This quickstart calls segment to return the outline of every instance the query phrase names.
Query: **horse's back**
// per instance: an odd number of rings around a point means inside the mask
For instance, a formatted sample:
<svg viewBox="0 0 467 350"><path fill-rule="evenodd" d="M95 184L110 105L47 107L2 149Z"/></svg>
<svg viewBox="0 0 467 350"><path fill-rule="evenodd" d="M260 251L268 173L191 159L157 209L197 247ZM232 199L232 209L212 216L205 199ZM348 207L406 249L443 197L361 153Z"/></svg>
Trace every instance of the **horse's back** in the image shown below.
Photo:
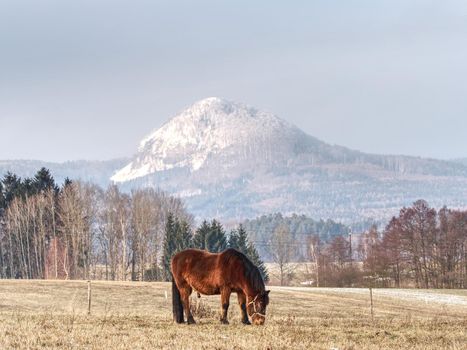
<svg viewBox="0 0 467 350"><path fill-rule="evenodd" d="M172 270L173 275L180 275L195 274L200 275L208 273L217 266L217 260L219 254L210 253L206 251L197 249L189 249L182 251L173 256L171 264Z"/></svg>
<svg viewBox="0 0 467 350"><path fill-rule="evenodd" d="M183 265L192 264L198 261L200 261L213 256L217 255L218 254L213 254L203 250L195 249L187 249L175 254L172 258L172 263L171 261L172 268L178 265Z"/></svg>
<svg viewBox="0 0 467 350"><path fill-rule="evenodd" d="M199 292L206 295L218 294L221 287L225 285L230 279L230 272L225 270L225 264L223 264L223 253L210 253L206 251L195 249L187 249L175 255L172 259L172 272L177 284L182 284L187 283Z"/></svg>

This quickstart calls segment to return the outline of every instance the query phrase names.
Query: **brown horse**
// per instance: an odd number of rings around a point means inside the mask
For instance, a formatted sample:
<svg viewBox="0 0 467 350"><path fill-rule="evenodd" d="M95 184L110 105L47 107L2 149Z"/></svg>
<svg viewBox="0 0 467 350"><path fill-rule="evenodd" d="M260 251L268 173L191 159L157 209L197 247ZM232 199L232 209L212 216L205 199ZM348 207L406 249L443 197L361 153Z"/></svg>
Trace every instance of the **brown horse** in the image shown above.
<svg viewBox="0 0 467 350"><path fill-rule="evenodd" d="M222 312L221 323L228 325L227 314L231 292L237 293L238 301L242 314L242 323L251 325L248 316L250 316L254 324L261 325L265 322L266 307L269 302L269 291L265 291L265 284L257 267L242 253L234 249L229 249L217 254L195 249L187 249L172 257L171 266L173 279L172 284L173 316L176 323L184 323L183 309L186 316L188 325L196 323L190 311L189 298L194 288L198 293L209 295L221 295Z"/></svg>

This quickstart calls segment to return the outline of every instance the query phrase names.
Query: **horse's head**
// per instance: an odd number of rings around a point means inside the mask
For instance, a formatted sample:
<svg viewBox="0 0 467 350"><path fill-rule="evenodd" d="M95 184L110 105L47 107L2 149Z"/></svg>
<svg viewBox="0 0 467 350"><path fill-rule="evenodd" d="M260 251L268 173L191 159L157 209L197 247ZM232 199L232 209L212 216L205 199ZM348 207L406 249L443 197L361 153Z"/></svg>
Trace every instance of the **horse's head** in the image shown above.
<svg viewBox="0 0 467 350"><path fill-rule="evenodd" d="M248 312L252 320L254 325L263 325L265 322L266 312L266 308L269 303L269 289L256 295L248 304Z"/></svg>

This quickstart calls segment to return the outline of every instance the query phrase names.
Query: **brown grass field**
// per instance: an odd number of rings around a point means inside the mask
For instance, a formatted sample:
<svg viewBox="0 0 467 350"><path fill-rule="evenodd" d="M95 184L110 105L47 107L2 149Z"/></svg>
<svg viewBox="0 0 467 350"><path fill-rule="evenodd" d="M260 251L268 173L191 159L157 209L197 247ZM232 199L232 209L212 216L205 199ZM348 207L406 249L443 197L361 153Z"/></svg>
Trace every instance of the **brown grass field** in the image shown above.
<svg viewBox="0 0 467 350"><path fill-rule="evenodd" d="M170 283L92 282L92 314L87 316L87 284L83 281L22 281L0 280L0 349L356 349L467 349L467 291L374 290L374 322L371 317L369 305L369 291L363 289L289 288L271 287L271 302L265 327L241 325L235 294L232 298L230 310L230 325L221 325L218 320L219 297L202 297L195 319L199 322L195 325L177 325L172 322Z"/></svg>

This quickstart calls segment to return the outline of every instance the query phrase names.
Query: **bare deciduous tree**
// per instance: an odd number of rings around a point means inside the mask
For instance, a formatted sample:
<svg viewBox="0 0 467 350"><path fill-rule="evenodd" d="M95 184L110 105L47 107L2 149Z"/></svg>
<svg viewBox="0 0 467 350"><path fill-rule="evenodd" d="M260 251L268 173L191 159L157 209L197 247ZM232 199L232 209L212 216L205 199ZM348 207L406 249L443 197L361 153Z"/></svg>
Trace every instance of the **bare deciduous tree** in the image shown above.
<svg viewBox="0 0 467 350"><path fill-rule="evenodd" d="M278 266L279 270L279 277L281 286L286 285L290 277L290 275L293 271L294 267L291 263L294 257L294 253L296 250L296 246L293 240L293 238L288 227L284 225L279 225L274 231L272 235L271 239L269 243L270 249L270 253L273 260Z"/></svg>

